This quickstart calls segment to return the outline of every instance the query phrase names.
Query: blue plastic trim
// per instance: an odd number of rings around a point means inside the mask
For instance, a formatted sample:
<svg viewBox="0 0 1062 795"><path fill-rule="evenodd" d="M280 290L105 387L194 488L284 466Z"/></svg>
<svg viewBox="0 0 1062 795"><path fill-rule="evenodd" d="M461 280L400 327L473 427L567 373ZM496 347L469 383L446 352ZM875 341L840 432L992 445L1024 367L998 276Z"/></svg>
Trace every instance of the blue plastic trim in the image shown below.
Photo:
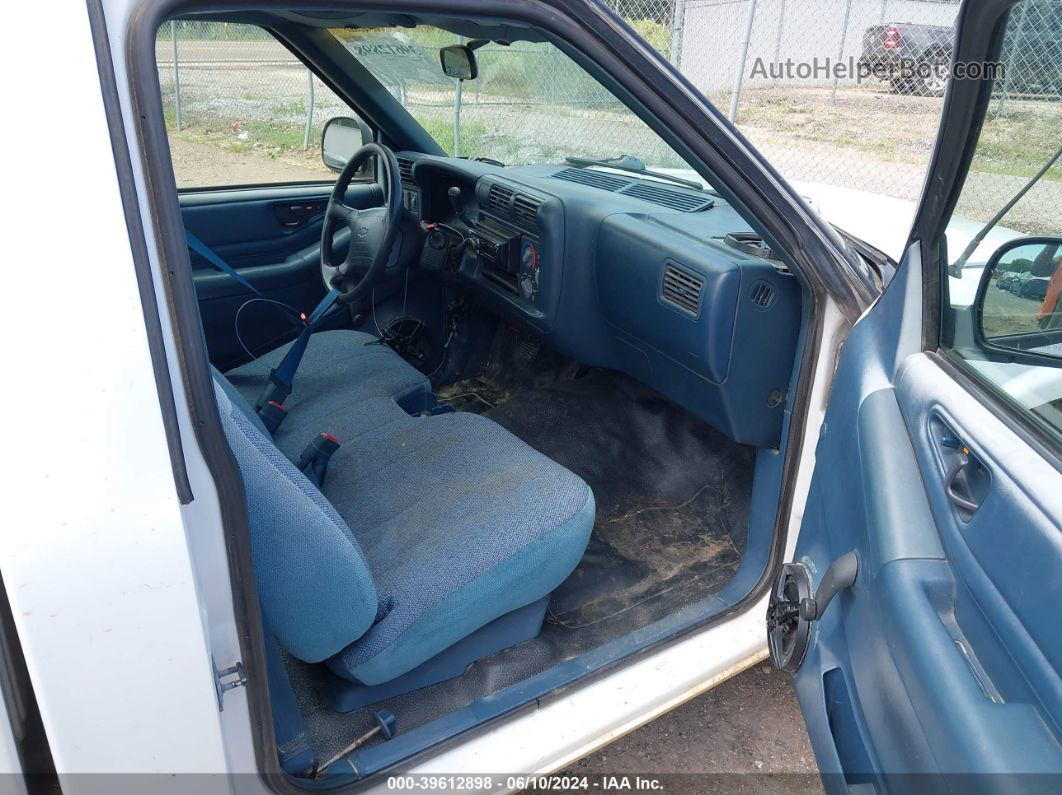
<svg viewBox="0 0 1062 795"><path fill-rule="evenodd" d="M714 596L681 610L673 615L571 660L559 664L548 670L489 696L477 700L434 721L399 735L391 741L357 751L349 759L360 775L356 777L337 768L334 774L354 780L378 773L414 754L463 732L510 713L555 690L568 686L587 675L601 670L646 647L672 638L702 623L706 617L728 607ZM343 782L327 777L333 785Z"/></svg>
<svg viewBox="0 0 1062 795"><path fill-rule="evenodd" d="M541 628L550 599L549 595L496 619L406 674L383 684L372 686L362 685L336 678L330 688L330 702L337 712L347 712L459 676L471 663L537 636Z"/></svg>
<svg viewBox="0 0 1062 795"><path fill-rule="evenodd" d="M274 635L263 622L267 675L279 761L283 771L297 776L310 769L314 763L313 751L303 720Z"/></svg>

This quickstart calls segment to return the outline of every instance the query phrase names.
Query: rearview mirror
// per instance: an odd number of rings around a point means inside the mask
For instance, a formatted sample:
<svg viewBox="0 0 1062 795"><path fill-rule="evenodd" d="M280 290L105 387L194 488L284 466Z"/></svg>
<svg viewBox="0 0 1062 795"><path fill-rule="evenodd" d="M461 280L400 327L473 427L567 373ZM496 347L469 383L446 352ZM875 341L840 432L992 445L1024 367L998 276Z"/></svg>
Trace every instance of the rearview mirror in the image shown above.
<svg viewBox="0 0 1062 795"><path fill-rule="evenodd" d="M341 172L354 153L365 144L372 141L372 133L367 124L359 119L347 117L334 117L327 122L322 133L321 154L324 165L332 171L337 173Z"/></svg>
<svg viewBox="0 0 1062 795"><path fill-rule="evenodd" d="M478 70L473 48L468 45L452 45L440 49L440 61L443 73L450 77L459 80L470 80L477 78Z"/></svg>
<svg viewBox="0 0 1062 795"><path fill-rule="evenodd" d="M1011 240L999 247L988 261L978 290L976 303L980 336L987 349L1020 354L1019 359L1028 360L1034 359L1062 366L1062 237L1027 237Z"/></svg>

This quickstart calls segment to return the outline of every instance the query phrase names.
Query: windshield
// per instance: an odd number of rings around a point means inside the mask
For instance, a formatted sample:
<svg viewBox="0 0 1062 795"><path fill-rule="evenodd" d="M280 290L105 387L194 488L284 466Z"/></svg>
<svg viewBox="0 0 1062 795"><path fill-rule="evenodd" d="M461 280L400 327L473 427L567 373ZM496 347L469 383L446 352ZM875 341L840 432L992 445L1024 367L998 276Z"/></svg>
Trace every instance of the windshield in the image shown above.
<svg viewBox="0 0 1062 795"><path fill-rule="evenodd" d="M467 41L455 34L426 25L414 28L336 29L331 33L393 94L450 156L489 158L511 165L562 161L566 156L600 160L631 154L651 170L680 170L688 177L690 169L681 157L607 90L554 45L546 43L512 42L508 47L492 42L477 49L478 78L462 82L446 77L440 68L439 48Z"/></svg>

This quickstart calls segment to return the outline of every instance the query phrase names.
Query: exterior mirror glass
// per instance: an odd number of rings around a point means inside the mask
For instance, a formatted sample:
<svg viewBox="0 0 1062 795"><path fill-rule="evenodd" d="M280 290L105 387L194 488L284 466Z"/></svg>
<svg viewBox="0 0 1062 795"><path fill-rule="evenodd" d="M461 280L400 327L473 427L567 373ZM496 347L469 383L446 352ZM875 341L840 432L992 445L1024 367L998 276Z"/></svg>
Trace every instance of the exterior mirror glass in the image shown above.
<svg viewBox="0 0 1062 795"><path fill-rule="evenodd" d="M988 261L978 294L978 311L981 336L988 347L1062 361L1062 238L1037 237L1012 240L999 247Z"/></svg>
<svg viewBox="0 0 1062 795"><path fill-rule="evenodd" d="M366 143L373 141L370 128L362 120L348 117L334 117L326 123L322 136L322 159L325 166L334 172L341 172L353 154Z"/></svg>
<svg viewBox="0 0 1062 795"><path fill-rule="evenodd" d="M466 45L455 45L440 48L440 61L443 72L449 77L460 80L469 80L477 78L478 70L473 49Z"/></svg>

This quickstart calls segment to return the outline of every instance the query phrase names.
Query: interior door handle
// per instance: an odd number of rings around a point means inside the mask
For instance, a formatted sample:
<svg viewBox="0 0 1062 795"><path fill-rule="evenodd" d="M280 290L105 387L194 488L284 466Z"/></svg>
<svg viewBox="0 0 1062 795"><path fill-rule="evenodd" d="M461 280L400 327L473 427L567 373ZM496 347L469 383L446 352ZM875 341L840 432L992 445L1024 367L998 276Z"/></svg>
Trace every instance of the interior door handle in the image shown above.
<svg viewBox="0 0 1062 795"><path fill-rule="evenodd" d="M949 501L957 507L971 514L977 511L980 506L980 501L959 492L962 487L959 483L961 476L965 473L969 473L970 468L979 468L980 464L969 460L955 465L946 479L945 486L945 493Z"/></svg>

